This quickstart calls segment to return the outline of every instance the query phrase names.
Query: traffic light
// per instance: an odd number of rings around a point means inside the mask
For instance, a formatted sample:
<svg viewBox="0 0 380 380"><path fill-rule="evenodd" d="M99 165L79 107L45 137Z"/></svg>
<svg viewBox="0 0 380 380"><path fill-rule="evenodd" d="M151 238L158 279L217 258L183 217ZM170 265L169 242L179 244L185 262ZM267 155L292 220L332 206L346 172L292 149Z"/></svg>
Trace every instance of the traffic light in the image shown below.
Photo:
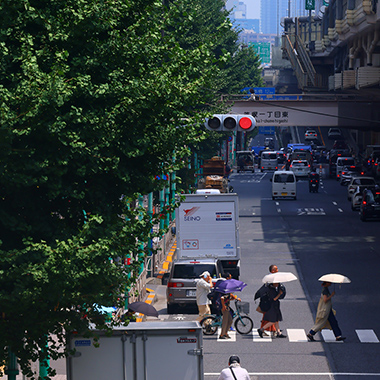
<svg viewBox="0 0 380 380"><path fill-rule="evenodd" d="M252 131L255 127L255 120L253 116L249 115L220 114L211 116L211 118L206 118L205 125L206 129L214 131L236 131L245 132Z"/></svg>

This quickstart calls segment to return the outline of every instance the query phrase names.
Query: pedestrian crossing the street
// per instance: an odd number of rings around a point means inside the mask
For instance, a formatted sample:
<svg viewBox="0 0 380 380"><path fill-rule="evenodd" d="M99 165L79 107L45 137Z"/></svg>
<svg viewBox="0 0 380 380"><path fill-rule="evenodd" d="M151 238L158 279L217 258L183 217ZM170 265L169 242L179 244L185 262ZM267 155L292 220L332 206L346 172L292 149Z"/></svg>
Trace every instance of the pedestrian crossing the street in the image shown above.
<svg viewBox="0 0 380 380"><path fill-rule="evenodd" d="M287 329L286 332L287 338L282 340L286 340L291 343L304 343L308 342L307 333L304 329ZM355 332L356 336L360 343L380 343L379 339L374 331L370 329L356 329ZM267 332L264 335L262 339L259 335L257 329L253 329L251 333L246 336L251 336L253 343L270 343L278 339L274 337L273 338L271 333ZM318 340L326 343L335 343L340 344L345 342L341 341L336 341L335 337L332 331L326 329L321 331L321 335L322 339ZM230 339L220 339L220 328L214 336L218 343L230 342L236 342L240 339L236 336L238 335L235 331L229 331ZM349 341L355 341L357 340L350 336L348 336Z"/></svg>

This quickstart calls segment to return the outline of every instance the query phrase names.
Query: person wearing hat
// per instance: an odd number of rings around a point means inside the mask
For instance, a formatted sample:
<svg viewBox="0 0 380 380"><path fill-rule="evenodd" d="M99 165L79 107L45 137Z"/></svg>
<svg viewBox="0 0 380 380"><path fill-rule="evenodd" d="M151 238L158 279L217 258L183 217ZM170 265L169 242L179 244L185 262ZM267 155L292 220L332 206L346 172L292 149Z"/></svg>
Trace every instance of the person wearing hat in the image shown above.
<svg viewBox="0 0 380 380"><path fill-rule="evenodd" d="M238 356L234 355L230 357L228 363L228 367L222 370L218 379L219 380L250 380L250 377L248 371L240 366L240 359Z"/></svg>
<svg viewBox="0 0 380 380"><path fill-rule="evenodd" d="M210 306L211 302L207 296L210 292L210 291L213 286L211 275L208 271L204 271L200 276L201 277L196 283L196 300L198 308L199 314L197 320L200 322L207 314L211 314Z"/></svg>

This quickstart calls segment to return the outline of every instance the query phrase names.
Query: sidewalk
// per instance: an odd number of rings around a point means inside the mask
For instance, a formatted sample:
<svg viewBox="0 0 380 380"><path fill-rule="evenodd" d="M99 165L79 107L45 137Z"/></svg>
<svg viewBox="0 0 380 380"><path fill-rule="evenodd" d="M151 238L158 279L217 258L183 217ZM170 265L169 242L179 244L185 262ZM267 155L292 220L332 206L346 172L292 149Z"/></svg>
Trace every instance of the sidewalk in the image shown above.
<svg viewBox="0 0 380 380"><path fill-rule="evenodd" d="M147 288L146 286L147 293L149 293L145 302L153 305L153 304L157 302L158 297L162 298L166 298L166 290L162 283L162 279L164 274L169 271L172 262L174 258L175 252L177 245L175 238L166 256L164 261L158 268L158 272L156 276L147 278ZM149 321L157 321L157 318L153 317L145 317L144 320ZM136 322L142 322L143 318L139 318Z"/></svg>

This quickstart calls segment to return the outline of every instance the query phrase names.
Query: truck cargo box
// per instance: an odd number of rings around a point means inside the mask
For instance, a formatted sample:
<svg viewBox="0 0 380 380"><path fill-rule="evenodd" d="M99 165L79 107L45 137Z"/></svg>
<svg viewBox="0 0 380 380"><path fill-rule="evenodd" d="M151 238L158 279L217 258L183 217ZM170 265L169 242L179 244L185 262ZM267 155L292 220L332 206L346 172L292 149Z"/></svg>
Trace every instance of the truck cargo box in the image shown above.
<svg viewBox="0 0 380 380"><path fill-rule="evenodd" d="M67 380L140 380L161 379L174 380L178 379L185 380L203 380L203 341L202 330L198 322L151 322L135 323L131 322L127 327L114 328L112 336L107 336L103 331L94 331L98 337L99 348L94 346L94 339L75 334L70 334L67 340L69 348L77 351L67 359Z"/></svg>
<svg viewBox="0 0 380 380"><path fill-rule="evenodd" d="M214 258L219 259L222 263L224 270L229 272L237 279L240 273L239 220L239 213L238 198L237 194L231 193L227 194L188 194L185 199L176 210L177 251L176 249L177 259L191 259Z"/></svg>

